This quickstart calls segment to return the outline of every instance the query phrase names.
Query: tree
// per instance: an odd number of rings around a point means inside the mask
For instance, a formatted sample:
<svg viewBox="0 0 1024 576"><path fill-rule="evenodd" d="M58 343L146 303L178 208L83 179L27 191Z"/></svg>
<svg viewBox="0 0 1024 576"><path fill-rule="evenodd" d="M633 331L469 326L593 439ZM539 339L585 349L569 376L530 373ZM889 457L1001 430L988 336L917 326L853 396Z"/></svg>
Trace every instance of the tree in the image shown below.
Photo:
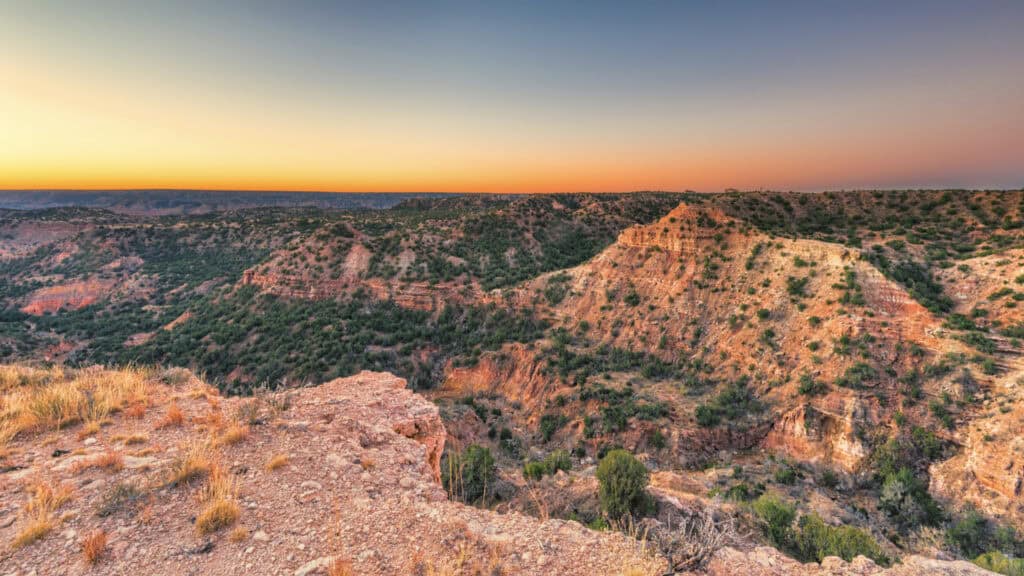
<svg viewBox="0 0 1024 576"><path fill-rule="evenodd" d="M933 525L939 522L942 516L941 510L929 494L925 485L915 477L909 468L901 468L897 473L888 475L884 480L879 496L879 509L894 519L903 528L912 528L922 524Z"/></svg>
<svg viewBox="0 0 1024 576"><path fill-rule="evenodd" d="M642 516L650 512L655 504L646 490L649 478L646 467L627 451L620 449L616 449L609 452L599 463L596 474L600 484L599 495L602 508L610 519L620 519L628 514Z"/></svg>
<svg viewBox="0 0 1024 576"><path fill-rule="evenodd" d="M472 443L460 454L449 454L442 464L442 484L451 495L467 503L474 503L478 501L486 503L489 489L493 484L496 468L494 459L489 449Z"/></svg>
<svg viewBox="0 0 1024 576"><path fill-rule="evenodd" d="M774 495L764 494L754 501L753 506L755 513L764 523L764 532L777 548L788 549L792 546L793 536L792 524L796 516L796 510L794 506L783 501Z"/></svg>

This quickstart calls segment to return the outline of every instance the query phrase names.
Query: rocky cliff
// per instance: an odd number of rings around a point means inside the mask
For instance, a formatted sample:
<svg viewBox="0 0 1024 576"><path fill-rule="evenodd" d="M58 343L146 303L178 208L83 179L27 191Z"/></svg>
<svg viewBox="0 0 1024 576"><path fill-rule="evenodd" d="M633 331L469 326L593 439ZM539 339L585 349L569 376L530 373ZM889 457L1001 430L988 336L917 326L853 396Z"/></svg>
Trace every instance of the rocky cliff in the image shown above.
<svg viewBox="0 0 1024 576"><path fill-rule="evenodd" d="M88 423L23 431L7 444L0 472L0 538L5 543L0 560L4 574L122 573L144 565L148 574L315 574L345 565L359 575L474 574L486 569L502 574L616 574L631 568L654 574L657 563L624 535L591 531L577 523L495 513L448 501L437 477L445 433L435 406L405 388L405 382L389 374L365 372L319 386L254 399L224 398L189 374L176 371L160 375L129 374L134 399L96 425ZM125 381L117 371L59 375L60 382L93 393ZM236 511L223 526L210 531L205 517L211 490L229 477L227 493L218 496ZM90 567L83 559L83 549L98 532L105 536L101 552ZM60 498L47 498L40 529L40 490ZM5 395L25 392L7 389Z"/></svg>

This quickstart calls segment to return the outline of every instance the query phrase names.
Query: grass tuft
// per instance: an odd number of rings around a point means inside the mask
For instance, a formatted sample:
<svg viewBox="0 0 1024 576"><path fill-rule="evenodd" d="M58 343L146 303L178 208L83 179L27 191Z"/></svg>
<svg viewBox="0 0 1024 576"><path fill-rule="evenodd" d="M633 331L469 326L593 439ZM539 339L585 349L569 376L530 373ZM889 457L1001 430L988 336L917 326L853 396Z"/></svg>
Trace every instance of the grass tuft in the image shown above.
<svg viewBox="0 0 1024 576"><path fill-rule="evenodd" d="M234 480L221 467L217 466L210 473L209 481L200 494L200 498L203 508L196 519L195 526L200 535L206 535L230 526L236 522L240 515L240 508L237 503L237 487Z"/></svg>
<svg viewBox="0 0 1024 576"><path fill-rule="evenodd" d="M87 535L83 541L82 545L84 558L88 564L95 564L100 561L105 553L107 542L107 538L106 533L102 530L96 530Z"/></svg>
<svg viewBox="0 0 1024 576"><path fill-rule="evenodd" d="M178 404L175 403L170 405L163 419L162 419L156 424L156 428L180 427L184 424L184 414Z"/></svg>
<svg viewBox="0 0 1024 576"><path fill-rule="evenodd" d="M182 454L170 464L167 486L177 486L190 483L194 480L207 476L213 467L213 462L209 446L203 443L195 442L187 447Z"/></svg>
<svg viewBox="0 0 1024 576"><path fill-rule="evenodd" d="M266 464L266 471L274 471L278 469L287 465L290 460L288 454L276 454L270 458Z"/></svg>
<svg viewBox="0 0 1024 576"><path fill-rule="evenodd" d="M226 431L217 438L216 443L217 446L233 445L243 441L249 436L250 430L249 426L238 424L232 424Z"/></svg>
<svg viewBox="0 0 1024 576"><path fill-rule="evenodd" d="M105 469L112 472L116 472L122 470L124 466L124 459L122 454L112 451L108 451L104 453L88 459L76 462L71 468L70 473L76 475L88 469L95 468Z"/></svg>
<svg viewBox="0 0 1024 576"><path fill-rule="evenodd" d="M72 498L73 492L69 486L61 484L55 488L49 484L40 482L30 487L31 496L20 514L22 525L11 544L13 548L20 548L28 545L46 536L53 528L56 522L53 515L58 508Z"/></svg>

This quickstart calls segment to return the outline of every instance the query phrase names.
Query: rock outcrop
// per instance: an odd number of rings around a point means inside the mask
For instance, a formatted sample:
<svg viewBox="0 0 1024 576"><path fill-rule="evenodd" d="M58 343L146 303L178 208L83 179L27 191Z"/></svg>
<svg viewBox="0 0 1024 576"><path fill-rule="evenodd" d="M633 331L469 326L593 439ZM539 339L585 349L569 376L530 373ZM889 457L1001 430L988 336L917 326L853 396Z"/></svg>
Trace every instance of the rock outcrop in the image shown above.
<svg viewBox="0 0 1024 576"><path fill-rule="evenodd" d="M80 543L85 536L103 529L108 540L105 552L88 573L118 575L143 565L147 574L324 574L333 561L350 562L354 574L478 573L471 570L500 568L500 574L616 575L630 567L652 575L659 566L636 542L618 533L594 532L575 522L542 521L515 513L501 514L449 501L437 478L446 433L434 405L407 389L404 380L385 373L365 372L325 384L256 399L223 398L191 375L175 386L149 381L146 409L115 414L108 425L89 433L74 425L46 436L23 434L12 441L0 472L0 537L5 547L0 560L4 574L66 574L83 569ZM228 471L236 486L240 514L234 527L202 535L193 523L202 507L203 476L176 486L166 480L195 446L209 441L213 463ZM39 482L71 488L70 499L52 514L53 527L38 540L18 548L7 547L31 522L21 510L30 496L29 487ZM180 426L166 417L172 405L183 412ZM121 459L109 466L90 465L110 453ZM228 432L240 427L247 431L229 440ZM181 381L180 371L165 380Z"/></svg>
<svg viewBox="0 0 1024 576"><path fill-rule="evenodd" d="M107 292L113 287L113 280L95 279L76 281L54 286L43 287L31 293L27 298L27 303L20 308L22 312L34 315L41 315L48 312L52 313L62 309L75 310L90 305L107 296Z"/></svg>
<svg viewBox="0 0 1024 576"><path fill-rule="evenodd" d="M931 559L918 556L910 556L902 559L901 563L889 568L880 567L871 560L861 556L848 563L837 557L827 557L820 563L803 564L783 555L775 548L759 547L746 552L730 548L722 548L711 559L705 573L711 576L732 576L740 574L752 576L983 576L993 574L970 563L962 561L955 562Z"/></svg>
<svg viewBox="0 0 1024 576"><path fill-rule="evenodd" d="M827 455L830 463L848 472L853 472L868 454L868 449L857 435L858 426L871 424L872 419L865 405L855 397L840 393L832 395L817 404L802 404L783 414L778 418L765 440L765 447L779 449L800 460L813 463Z"/></svg>
<svg viewBox="0 0 1024 576"><path fill-rule="evenodd" d="M999 381L994 399L986 401L982 413L976 416L961 434L962 447L956 455L945 461L934 464L930 471L930 491L958 504L970 504L990 515L1006 519L1018 525L1024 521L1024 363L1017 359L1018 365Z"/></svg>

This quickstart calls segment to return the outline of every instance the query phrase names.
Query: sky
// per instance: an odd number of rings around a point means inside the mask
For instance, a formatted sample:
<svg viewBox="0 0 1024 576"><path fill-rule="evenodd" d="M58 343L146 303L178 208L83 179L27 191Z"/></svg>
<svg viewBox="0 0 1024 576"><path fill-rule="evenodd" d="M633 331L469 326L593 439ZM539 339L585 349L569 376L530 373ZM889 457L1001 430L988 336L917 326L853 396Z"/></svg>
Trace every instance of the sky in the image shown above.
<svg viewBox="0 0 1024 576"><path fill-rule="evenodd" d="M750 189L809 190L867 188L1020 188L1024 180L1024 1L704 2L583 2L295 1L197 2L0 0L0 188L171 188L255 190L515 192Z"/></svg>

